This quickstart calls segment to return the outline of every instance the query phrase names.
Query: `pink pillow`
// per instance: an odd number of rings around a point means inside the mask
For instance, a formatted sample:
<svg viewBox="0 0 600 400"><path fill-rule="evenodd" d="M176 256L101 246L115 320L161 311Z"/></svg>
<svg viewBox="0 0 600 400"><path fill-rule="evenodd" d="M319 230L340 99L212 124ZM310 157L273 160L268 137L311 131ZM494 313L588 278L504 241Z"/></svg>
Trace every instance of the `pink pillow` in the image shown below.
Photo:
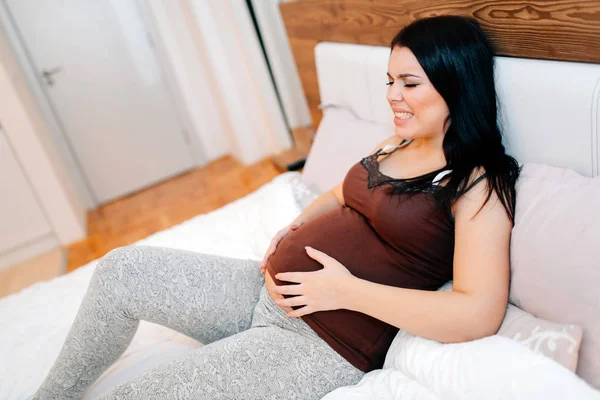
<svg viewBox="0 0 600 400"><path fill-rule="evenodd" d="M579 357L577 373L595 387L600 388L600 177L592 178L583 177L572 170L531 163L524 165L517 186L515 225L512 231L511 246L511 281L510 302L522 309L543 319L583 327L583 336Z"/></svg>
<svg viewBox="0 0 600 400"><path fill-rule="evenodd" d="M341 183L349 169L356 163L368 155L371 150L381 142L394 133L388 127L359 119L350 111L344 108L334 106L330 106L324 109L324 114L316 133L315 138L302 173L302 181L312 191L320 194L329 190Z"/></svg>

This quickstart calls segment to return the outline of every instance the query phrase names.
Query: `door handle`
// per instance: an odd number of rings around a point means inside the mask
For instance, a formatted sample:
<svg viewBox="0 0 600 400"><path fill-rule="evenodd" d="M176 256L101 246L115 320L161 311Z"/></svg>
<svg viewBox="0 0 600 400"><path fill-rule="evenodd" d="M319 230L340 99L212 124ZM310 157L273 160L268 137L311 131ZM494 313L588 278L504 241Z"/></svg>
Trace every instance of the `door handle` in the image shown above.
<svg viewBox="0 0 600 400"><path fill-rule="evenodd" d="M53 86L55 82L52 76L62 71L62 66L58 66L47 70L42 70L42 75L44 78L48 86Z"/></svg>

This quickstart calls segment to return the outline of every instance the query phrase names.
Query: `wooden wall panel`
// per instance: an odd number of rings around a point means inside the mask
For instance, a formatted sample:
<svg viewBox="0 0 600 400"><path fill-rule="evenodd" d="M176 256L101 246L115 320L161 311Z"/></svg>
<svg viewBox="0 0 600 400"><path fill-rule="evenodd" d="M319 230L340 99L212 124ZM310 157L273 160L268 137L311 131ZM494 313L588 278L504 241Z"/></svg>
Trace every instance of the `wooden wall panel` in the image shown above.
<svg viewBox="0 0 600 400"><path fill-rule="evenodd" d="M281 4L280 8L314 122L317 127L321 117L314 59L314 45L320 41L327 41L387 46L396 33L404 26L415 20L429 16L452 14L474 17L488 33L497 50L497 55L530 58L600 63L600 0L575 1L571 0L538 0L534 1L488 0L483 1L461 0L442 1L438 0L298 0Z"/></svg>
<svg viewBox="0 0 600 400"><path fill-rule="evenodd" d="M316 69L314 49L318 41L311 39L303 39L290 37L289 40L294 56L304 92L309 108L314 126L317 127L321 119L322 115L321 110L317 107L320 103L320 99Z"/></svg>

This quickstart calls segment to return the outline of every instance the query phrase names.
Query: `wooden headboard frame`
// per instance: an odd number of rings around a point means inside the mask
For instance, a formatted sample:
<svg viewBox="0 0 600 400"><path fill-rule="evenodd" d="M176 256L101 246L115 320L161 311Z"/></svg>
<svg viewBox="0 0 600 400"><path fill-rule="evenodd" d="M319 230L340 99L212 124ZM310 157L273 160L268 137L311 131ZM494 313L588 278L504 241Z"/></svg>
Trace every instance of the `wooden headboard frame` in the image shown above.
<svg viewBox="0 0 600 400"><path fill-rule="evenodd" d="M539 0L526 2L505 0L487 0L481 1L463 0L297 0L280 4L280 9L298 69L315 128L320 122L322 114L319 108L320 101L314 54L314 45L322 41L388 46L394 36L400 29L416 19L438 15L463 15L475 18L489 35L500 56L600 63L600 1L594 0L581 1L567 0Z"/></svg>

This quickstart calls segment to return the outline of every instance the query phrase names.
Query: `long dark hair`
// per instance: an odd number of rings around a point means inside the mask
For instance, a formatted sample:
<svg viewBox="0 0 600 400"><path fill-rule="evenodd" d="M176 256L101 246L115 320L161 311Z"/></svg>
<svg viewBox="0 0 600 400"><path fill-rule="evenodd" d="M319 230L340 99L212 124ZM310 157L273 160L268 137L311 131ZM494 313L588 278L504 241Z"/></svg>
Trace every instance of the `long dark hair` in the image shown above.
<svg viewBox="0 0 600 400"><path fill-rule="evenodd" d="M513 223L516 197L515 184L520 172L519 164L514 158L506 154L498 118L498 102L494 79L494 49L479 24L473 18L447 15L418 19L402 29L391 42L391 50L400 45L411 50L435 88L445 101L449 109L450 124L443 141L443 148L448 165L452 171L446 184L435 191L435 196L442 206L449 210L453 202L468 189L466 185L476 168L483 167L487 181L488 194L485 203L489 200L494 189ZM426 184L417 180L407 185L417 187Z"/></svg>

